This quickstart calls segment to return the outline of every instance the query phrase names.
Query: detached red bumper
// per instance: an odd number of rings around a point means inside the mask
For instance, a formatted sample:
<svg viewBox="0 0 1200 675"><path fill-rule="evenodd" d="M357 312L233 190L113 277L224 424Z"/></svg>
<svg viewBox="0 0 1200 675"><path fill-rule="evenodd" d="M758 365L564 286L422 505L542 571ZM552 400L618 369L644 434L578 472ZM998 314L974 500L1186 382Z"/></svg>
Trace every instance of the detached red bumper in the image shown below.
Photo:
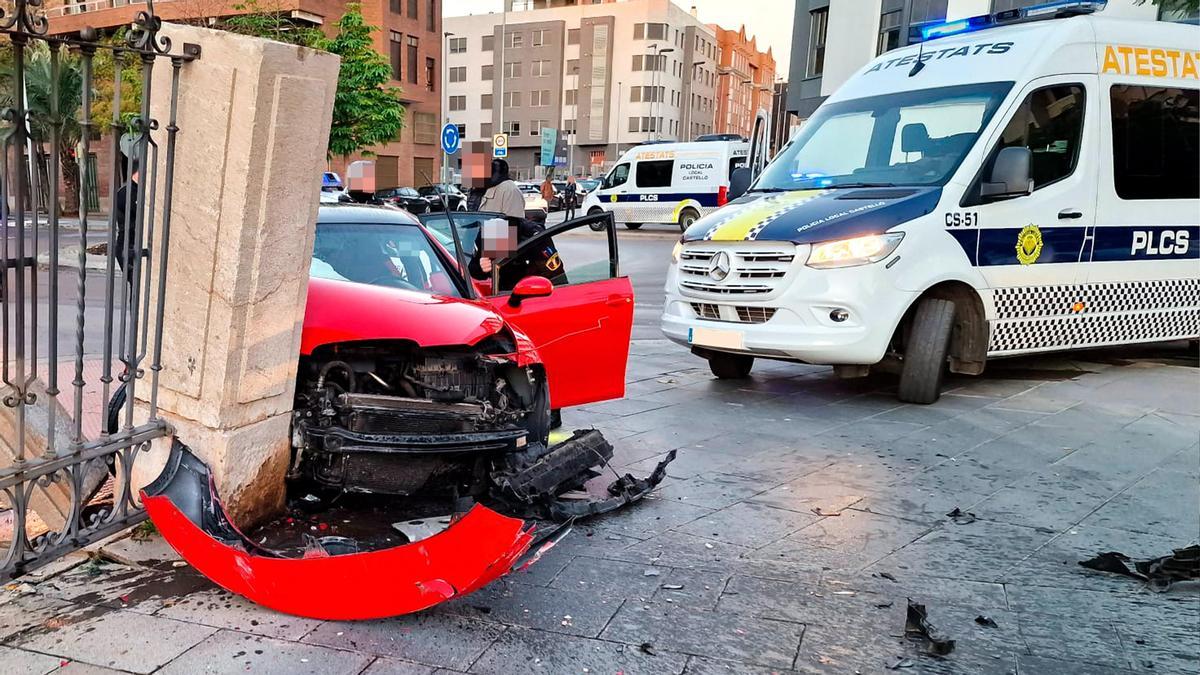
<svg viewBox="0 0 1200 675"><path fill-rule="evenodd" d="M221 505L207 467L177 440L164 473L141 493L147 512L164 539L195 569L219 585L258 604L288 614L327 620L375 619L411 613L476 590L509 572L533 543L533 532L522 520L509 518L478 504L440 533L418 542L370 552L342 552L346 543L338 538L315 539L303 558L290 558L256 545L233 526Z"/></svg>

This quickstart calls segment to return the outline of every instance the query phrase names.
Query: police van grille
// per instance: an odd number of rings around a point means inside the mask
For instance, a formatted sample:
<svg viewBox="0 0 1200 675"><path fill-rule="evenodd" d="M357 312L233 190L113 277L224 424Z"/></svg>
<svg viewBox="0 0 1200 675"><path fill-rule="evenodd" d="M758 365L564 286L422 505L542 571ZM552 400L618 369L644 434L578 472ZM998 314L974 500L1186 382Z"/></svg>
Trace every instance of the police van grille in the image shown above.
<svg viewBox="0 0 1200 675"><path fill-rule="evenodd" d="M698 317L706 320L756 324L762 324L767 322L774 316L776 309L775 307L719 305L710 303L691 303L691 307Z"/></svg>
<svg viewBox="0 0 1200 675"><path fill-rule="evenodd" d="M731 246L722 247L709 242L686 245L680 254L680 285L684 288L696 292L727 296L768 294L777 290L779 280L783 279L795 261L795 245L774 243L767 247L741 243ZM728 277L719 281L710 277L709 270L713 259L722 250L730 255L732 268Z"/></svg>

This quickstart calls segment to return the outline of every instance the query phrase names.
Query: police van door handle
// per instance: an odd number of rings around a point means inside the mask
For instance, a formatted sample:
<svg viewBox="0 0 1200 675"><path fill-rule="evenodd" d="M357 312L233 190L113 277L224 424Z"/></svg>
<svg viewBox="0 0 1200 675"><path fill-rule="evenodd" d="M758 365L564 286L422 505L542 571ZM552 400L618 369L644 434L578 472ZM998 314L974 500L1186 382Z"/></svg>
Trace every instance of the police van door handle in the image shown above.
<svg viewBox="0 0 1200 675"><path fill-rule="evenodd" d="M1064 209L1058 213L1058 219L1077 219L1082 218L1083 214L1079 211L1071 209Z"/></svg>

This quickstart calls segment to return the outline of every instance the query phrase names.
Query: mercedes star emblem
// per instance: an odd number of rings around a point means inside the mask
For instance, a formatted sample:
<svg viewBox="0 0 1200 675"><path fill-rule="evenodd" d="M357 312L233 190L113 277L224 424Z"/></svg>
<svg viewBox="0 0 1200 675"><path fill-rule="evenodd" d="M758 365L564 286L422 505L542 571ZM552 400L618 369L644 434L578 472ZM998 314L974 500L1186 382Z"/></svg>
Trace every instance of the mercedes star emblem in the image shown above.
<svg viewBox="0 0 1200 675"><path fill-rule="evenodd" d="M709 265L708 274L711 278L717 281L723 281L729 274L731 270L731 260L729 254L724 251L719 251L711 260Z"/></svg>

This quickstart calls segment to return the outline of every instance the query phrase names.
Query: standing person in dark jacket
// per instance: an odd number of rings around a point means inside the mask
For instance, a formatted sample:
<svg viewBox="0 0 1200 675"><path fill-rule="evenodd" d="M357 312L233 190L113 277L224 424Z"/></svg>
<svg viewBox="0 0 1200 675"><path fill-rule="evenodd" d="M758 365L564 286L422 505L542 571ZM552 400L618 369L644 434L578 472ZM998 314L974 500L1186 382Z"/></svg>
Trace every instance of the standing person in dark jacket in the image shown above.
<svg viewBox="0 0 1200 675"><path fill-rule="evenodd" d="M566 212L564 220L571 220L576 217L575 212L577 207L578 193L578 187L574 176L570 175L567 179L567 183L564 189L564 194L563 199Z"/></svg>
<svg viewBox="0 0 1200 675"><path fill-rule="evenodd" d="M115 248L115 258L125 275L128 282L132 284L135 253L137 224L139 209L139 164L137 159L129 159L129 181L120 187L117 191L114 202L115 211L112 219L113 225L116 229ZM128 215L128 226L125 225ZM127 228L129 239L126 238Z"/></svg>

